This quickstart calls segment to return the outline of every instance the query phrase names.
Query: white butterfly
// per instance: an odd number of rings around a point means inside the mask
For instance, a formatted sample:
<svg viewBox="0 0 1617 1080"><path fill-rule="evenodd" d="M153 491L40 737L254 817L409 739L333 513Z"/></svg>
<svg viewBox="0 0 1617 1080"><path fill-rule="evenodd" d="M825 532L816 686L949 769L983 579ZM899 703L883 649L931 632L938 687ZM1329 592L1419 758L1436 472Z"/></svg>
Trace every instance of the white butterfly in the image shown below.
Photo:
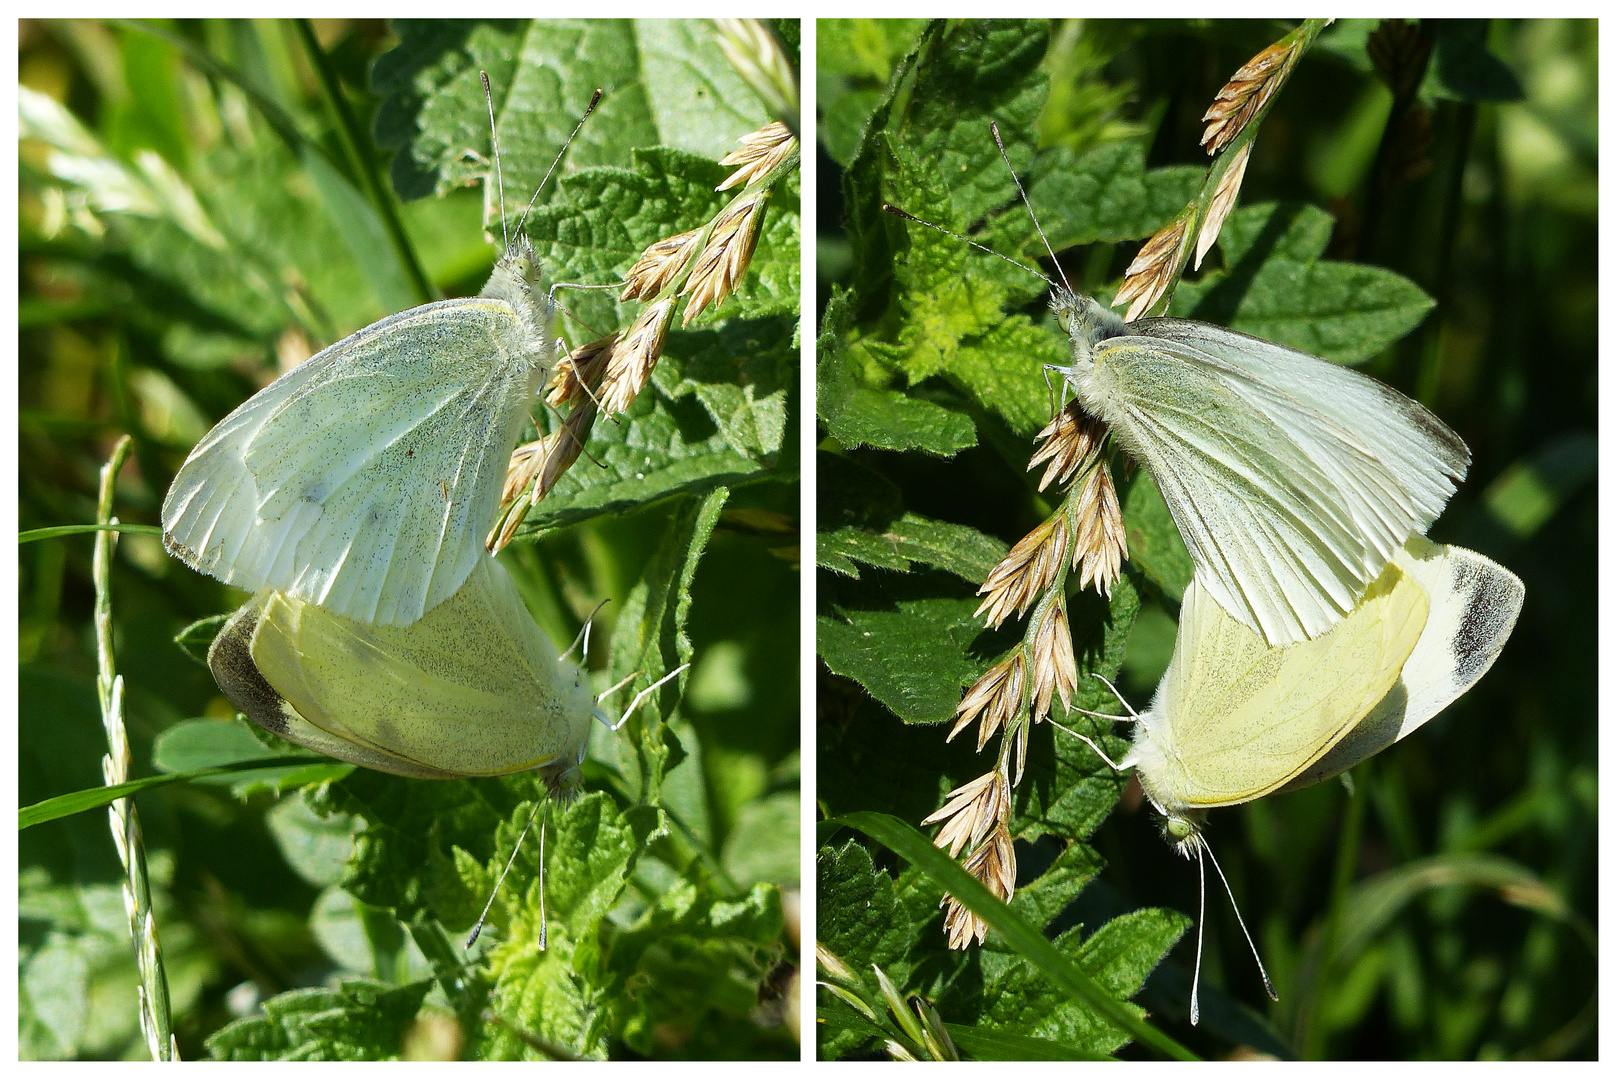
<svg viewBox="0 0 1617 1080"><path fill-rule="evenodd" d="M561 657L525 608L508 573L493 556L483 552L460 590L419 620L403 627L366 625L271 589L262 590L232 615L209 649L209 665L222 692L251 720L276 735L329 756L385 772L427 779L498 775L538 768L551 787L559 787L582 760L596 700L580 667Z"/></svg>
<svg viewBox="0 0 1617 1080"><path fill-rule="evenodd" d="M1281 648L1269 645L1220 606L1198 576L1185 593L1173 656L1147 712L1124 718L1136 724L1131 750L1114 763L1090 740L1074 732L1116 769L1134 768L1146 795L1165 819L1166 835L1186 857L1212 855L1200 833L1208 809L1250 802L1269 794L1310 785L1347 770L1419 728L1477 682L1498 657L1518 617L1525 590L1517 576L1480 554L1414 537L1398 550L1349 615L1320 637ZM1198 1012L1193 982L1192 1022Z"/></svg>
<svg viewBox="0 0 1617 1080"><path fill-rule="evenodd" d="M538 265L530 244L520 235L501 256L480 296L434 302L382 319L317 354L246 401L199 441L174 479L162 508L165 547L198 571L247 590L271 588L358 622L397 626L411 623L458 591L483 554L513 448L528 417L526 408L559 358L559 343L551 337L556 308L542 290Z"/></svg>
<svg viewBox="0 0 1617 1080"><path fill-rule="evenodd" d="M1225 610L1276 646L1316 637L1339 622L1410 536L1424 534L1469 468L1469 451L1457 435L1421 405L1360 372L1224 328L1184 319L1144 319L1129 324L1091 299L1058 287L1050 305L1071 341L1072 363L1057 367L1083 407L1106 424L1119 444L1152 474L1188 548L1201 584Z"/></svg>

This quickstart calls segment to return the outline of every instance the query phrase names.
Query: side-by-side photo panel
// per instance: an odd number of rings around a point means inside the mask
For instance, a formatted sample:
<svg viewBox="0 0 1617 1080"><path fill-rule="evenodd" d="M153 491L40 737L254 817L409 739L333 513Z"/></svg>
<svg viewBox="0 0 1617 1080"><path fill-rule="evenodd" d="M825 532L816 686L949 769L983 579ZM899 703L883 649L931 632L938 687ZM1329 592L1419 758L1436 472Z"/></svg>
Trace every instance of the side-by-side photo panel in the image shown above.
<svg viewBox="0 0 1617 1080"><path fill-rule="evenodd" d="M820 20L816 26L817 176L816 1047L819 1060L1591 1059L1597 1054L1597 152L1597 27L1570 20Z"/></svg>
<svg viewBox="0 0 1617 1080"><path fill-rule="evenodd" d="M800 655L801 29L799 20L23 20L19 24L19 120L19 1057L26 1060L798 1060L802 1052Z"/></svg>

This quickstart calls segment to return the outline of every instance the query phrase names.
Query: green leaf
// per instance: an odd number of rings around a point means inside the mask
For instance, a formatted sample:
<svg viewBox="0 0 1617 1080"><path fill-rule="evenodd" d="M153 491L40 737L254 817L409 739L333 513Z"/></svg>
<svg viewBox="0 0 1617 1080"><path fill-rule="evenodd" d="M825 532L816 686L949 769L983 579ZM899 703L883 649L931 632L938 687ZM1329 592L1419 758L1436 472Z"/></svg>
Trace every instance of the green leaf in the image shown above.
<svg viewBox="0 0 1617 1080"><path fill-rule="evenodd" d="M1107 1055L1088 1051L1046 1039L1035 1038L982 1026L947 1024L949 1034L959 1048L976 1060L1015 1061L1053 1061L1116 1060Z"/></svg>
<svg viewBox="0 0 1617 1080"><path fill-rule="evenodd" d="M70 535L99 532L113 532L157 536L161 536L163 530L158 526L118 523L104 525L99 524L55 526L22 531L19 535L19 544Z"/></svg>
<svg viewBox="0 0 1617 1080"><path fill-rule="evenodd" d="M681 883L658 898L632 926L614 940L610 960L612 1026L637 1053L652 1054L659 1024L675 1023L694 1028L698 1014L714 1013L740 1019L758 1006L760 981L785 952L778 943L783 924L779 889L759 884L737 902L702 897L690 883Z"/></svg>
<svg viewBox="0 0 1617 1080"><path fill-rule="evenodd" d="M861 374L842 340L851 316L846 292L835 291L825 313L818 350L816 408L827 429L846 450L866 445L885 450L916 449L945 458L976 443L975 427L969 417L930 402L917 400L897 391L860 385Z"/></svg>
<svg viewBox="0 0 1617 1080"><path fill-rule="evenodd" d="M1163 1054L1190 1061L1195 1057L1173 1040L1143 1022L1143 1010L1112 996L1131 994L1157 960L1139 949L1123 950L1133 956L1120 963L1117 946L1123 938L1148 939L1158 959L1181 933L1187 920L1175 914L1143 912L1122 921L1117 932L1095 935L1072 955L1066 954L1076 943L1076 932L1053 944L996 899L983 886L906 823L877 813L857 813L840 820L893 849L943 886L1005 937L1020 959L1055 984L1062 998L1089 1011L1089 1033L1100 1042L1110 1042L1125 1033Z"/></svg>
<svg viewBox="0 0 1617 1080"><path fill-rule="evenodd" d="M745 888L762 883L796 884L801 878L800 844L802 799L797 791L779 792L744 804L735 818L721 852L722 865L732 880Z"/></svg>
<svg viewBox="0 0 1617 1080"><path fill-rule="evenodd" d="M230 617L230 613L203 617L192 623L172 639L186 654L204 666L208 664L208 653L213 641Z"/></svg>
<svg viewBox="0 0 1617 1080"><path fill-rule="evenodd" d="M891 589L879 591L840 582L829 596L821 591L822 614L816 620L816 643L821 657L832 672L858 681L877 699L908 723L937 724L952 718L963 687L977 675L979 667L967 651L983 629L974 612L979 603L975 597L941 593L930 575L909 575ZM968 592L964 586L948 585L943 588L958 594Z"/></svg>
<svg viewBox="0 0 1617 1080"><path fill-rule="evenodd" d="M1048 980L1039 978L1039 969L1026 958L1018 957L1006 965L997 965L983 986L984 1022L1012 1031L1086 1049L1093 1053L1111 1053L1127 1043L1125 1036ZM1176 912L1148 909L1119 915L1085 938L1079 927L1061 935L1051 944L1087 972L1105 992L1125 1000L1135 994L1153 968L1189 927L1189 919ZM1143 1019L1143 1008L1134 1013Z"/></svg>
<svg viewBox="0 0 1617 1080"><path fill-rule="evenodd" d="M819 536L817 544L817 558L822 566L858 576L857 569L851 568L852 560L892 570L909 571L915 561L952 572L970 583L980 584L1008 549L1003 543L967 527L907 513L880 531L850 527Z"/></svg>
<svg viewBox="0 0 1617 1080"><path fill-rule="evenodd" d="M1176 602L1180 600L1194 573L1193 563L1169 511L1153 479L1142 469L1137 469L1123 497L1122 504L1129 560Z"/></svg>
<svg viewBox="0 0 1617 1080"><path fill-rule="evenodd" d="M1051 245L1057 250L1076 245L1146 238L1173 219L1198 192L1206 170L1193 166L1176 166L1146 170L1144 145L1133 142L1100 145L1077 158L1068 147L1058 147L1038 162L1039 177L1029 186L1029 196Z"/></svg>
<svg viewBox="0 0 1617 1080"><path fill-rule="evenodd" d="M619 812L609 798L593 792L552 817L554 832L546 857L553 869L545 878L544 914L549 936L541 950L541 909L537 845L524 845L498 906L505 914L491 923L501 938L487 957L492 982L491 1003L499 1014L540 1038L586 1057L604 1057L603 1031L592 1015L609 1001L610 972L603 967L606 957L599 939L603 920L620 898L636 862L651 842L666 833L666 817L649 806ZM525 1044L503 1029L490 1033L482 1057L495 1058L524 1057ZM521 807L502 826L495 850L509 850L527 818L528 807ZM491 889L503 861L493 860L467 881L474 894Z"/></svg>
<svg viewBox="0 0 1617 1080"><path fill-rule="evenodd" d="M358 979L339 983L335 989L310 988L288 991L263 1003L263 1015L235 1021L208 1038L207 1047L217 1059L235 1061L368 1061L397 1059L404 1038L432 984L431 979L400 987Z"/></svg>
<svg viewBox="0 0 1617 1080"><path fill-rule="evenodd" d="M1521 82L1509 66L1487 49L1488 19L1443 19L1432 22L1435 35L1434 49L1422 91L1435 97L1459 101L1490 102L1521 101L1525 96Z"/></svg>
<svg viewBox="0 0 1617 1080"><path fill-rule="evenodd" d="M633 148L659 144L715 160L734 148L734 139L769 122L766 109L724 56L709 24L692 20L579 20L478 22L398 19L399 45L376 62L371 85L384 99L376 120L378 143L401 150L393 164L394 185L404 199L445 191L483 176L490 151L487 112L478 71L486 69L492 87L509 203L524 205L597 88L608 89L598 108L580 132L562 164L564 173L594 165L627 165Z"/></svg>
<svg viewBox="0 0 1617 1080"><path fill-rule="evenodd" d="M691 647L685 624L690 604L690 585L729 492L720 487L699 502L692 500L672 525L640 581L626 598L612 637L612 671L644 673L632 686L648 686L692 657ZM683 676L644 701L623 733L634 748L633 755L619 755L626 778L646 802L657 803L665 773L678 764L683 753L676 727L671 727L672 710L662 703L675 700L689 678Z"/></svg>
<svg viewBox="0 0 1617 1080"><path fill-rule="evenodd" d="M861 77L884 83L890 78L895 64L901 59L925 24L925 19L862 18L858 19L818 19L816 38L818 72Z"/></svg>

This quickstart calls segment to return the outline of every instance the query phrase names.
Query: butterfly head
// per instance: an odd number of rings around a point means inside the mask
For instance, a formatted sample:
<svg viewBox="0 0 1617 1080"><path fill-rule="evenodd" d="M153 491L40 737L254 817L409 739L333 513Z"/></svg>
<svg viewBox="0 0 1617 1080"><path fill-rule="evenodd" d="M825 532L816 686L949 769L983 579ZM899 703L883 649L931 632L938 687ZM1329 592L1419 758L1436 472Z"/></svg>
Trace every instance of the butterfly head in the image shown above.
<svg viewBox="0 0 1617 1080"><path fill-rule="evenodd" d="M1059 285L1053 290L1050 305L1062 330L1069 335L1075 364L1093 364L1093 347L1104 339L1127 334L1127 327L1122 318L1090 297L1075 293Z"/></svg>
<svg viewBox="0 0 1617 1080"><path fill-rule="evenodd" d="M1189 859L1203 843L1202 830L1205 820L1205 811L1174 812L1159 808L1162 813L1161 831L1165 841L1181 856Z"/></svg>

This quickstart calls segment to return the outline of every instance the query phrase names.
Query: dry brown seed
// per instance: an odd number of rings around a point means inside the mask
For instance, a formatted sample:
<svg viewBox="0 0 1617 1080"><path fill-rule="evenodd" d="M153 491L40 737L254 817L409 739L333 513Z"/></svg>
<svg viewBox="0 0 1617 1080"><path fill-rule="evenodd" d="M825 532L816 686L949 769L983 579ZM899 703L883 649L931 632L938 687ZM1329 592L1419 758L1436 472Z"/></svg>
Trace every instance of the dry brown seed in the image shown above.
<svg viewBox="0 0 1617 1080"><path fill-rule="evenodd" d="M558 363L547 385L547 403L556 408L589 397L584 388L594 386L610 359L620 335L615 333L579 347Z"/></svg>
<svg viewBox="0 0 1617 1080"><path fill-rule="evenodd" d="M690 297L681 325L686 325L710 304L721 304L745 274L755 249L770 191L764 190L737 199L722 211L714 224L706 244L680 294Z"/></svg>
<svg viewBox="0 0 1617 1080"><path fill-rule="evenodd" d="M1014 893L1016 870L1014 849L1007 827L1001 822L971 855L963 866L1000 900L1008 902ZM946 894L942 901L946 909L945 928L950 949L964 949L974 937L980 945L986 938L987 925L951 896Z"/></svg>
<svg viewBox="0 0 1617 1080"><path fill-rule="evenodd" d="M991 571L977 593L986 597L974 614L983 615L986 611L985 623L996 628L1014 611L1020 616L1055 578L1067 554L1068 530L1065 515L1058 512L1043 522L1023 538Z"/></svg>
<svg viewBox="0 0 1617 1080"><path fill-rule="evenodd" d="M1234 207L1242 182L1253 144L1250 140L1239 150L1227 169L1221 177L1210 202L1207 214L1199 231L1197 241L1194 268L1199 269L1205 255L1215 242L1225 220Z"/></svg>
<svg viewBox="0 0 1617 1080"><path fill-rule="evenodd" d="M1075 398L1065 406L1034 439L1039 445L1028 465L1029 471L1045 460L1050 462L1037 488L1042 491L1053 482L1066 483L1084 462L1097 454L1105 436L1105 427L1085 412Z"/></svg>
<svg viewBox="0 0 1617 1080"><path fill-rule="evenodd" d="M1010 722L1020 709L1025 675L1025 661L1019 649L983 674L964 695L957 709L957 722L947 738L949 742L981 714L977 748L980 752L987 741L998 728Z"/></svg>
<svg viewBox="0 0 1617 1080"><path fill-rule="evenodd" d="M679 273L693 252L695 243L702 230L695 229L659 240L646 248L637 262L625 276L625 287L619 297L621 301L653 299Z"/></svg>
<svg viewBox="0 0 1617 1080"><path fill-rule="evenodd" d="M1113 479L1107 463L1101 462L1088 475L1072 506L1073 521L1072 568L1080 571L1079 588L1086 588L1092 581L1097 591L1110 598L1113 586L1120 577L1122 560L1127 557L1127 537Z"/></svg>
<svg viewBox="0 0 1617 1080"><path fill-rule="evenodd" d="M1043 606L1036 615L1029 636L1032 642L1032 718L1035 723L1048 717L1053 696L1059 695L1065 708L1070 708L1071 696L1076 687L1077 675L1070 630L1067 618L1064 596L1057 596L1054 602Z"/></svg>
<svg viewBox="0 0 1617 1080"><path fill-rule="evenodd" d="M996 768L948 793L944 806L922 821L923 825L946 822L933 841L938 848L947 848L953 858L965 844L978 844L991 828L1008 817L1010 806L1010 788L1004 778Z"/></svg>
<svg viewBox="0 0 1617 1080"><path fill-rule="evenodd" d="M1209 122L1201 141L1209 155L1215 154L1235 139L1257 113L1261 111L1285 80L1300 54L1298 42L1289 37L1266 48L1241 67L1219 91L1202 119Z"/></svg>
<svg viewBox="0 0 1617 1080"><path fill-rule="evenodd" d="M743 185L765 175L786 161L797 148L797 141L785 124L777 121L739 138L740 148L720 160L719 164L742 166L715 189L721 191Z"/></svg>
<svg viewBox="0 0 1617 1080"><path fill-rule="evenodd" d="M1128 268L1123 281L1112 303L1114 307L1131 301L1124 321L1132 321L1150 309L1172 284L1185 255L1187 230L1193 213L1187 209L1147 241Z"/></svg>
<svg viewBox="0 0 1617 1080"><path fill-rule="evenodd" d="M643 307L637 319L615 348L600 384L598 395L601 410L609 415L620 413L635 399L644 387L662 350L676 301L673 296Z"/></svg>

